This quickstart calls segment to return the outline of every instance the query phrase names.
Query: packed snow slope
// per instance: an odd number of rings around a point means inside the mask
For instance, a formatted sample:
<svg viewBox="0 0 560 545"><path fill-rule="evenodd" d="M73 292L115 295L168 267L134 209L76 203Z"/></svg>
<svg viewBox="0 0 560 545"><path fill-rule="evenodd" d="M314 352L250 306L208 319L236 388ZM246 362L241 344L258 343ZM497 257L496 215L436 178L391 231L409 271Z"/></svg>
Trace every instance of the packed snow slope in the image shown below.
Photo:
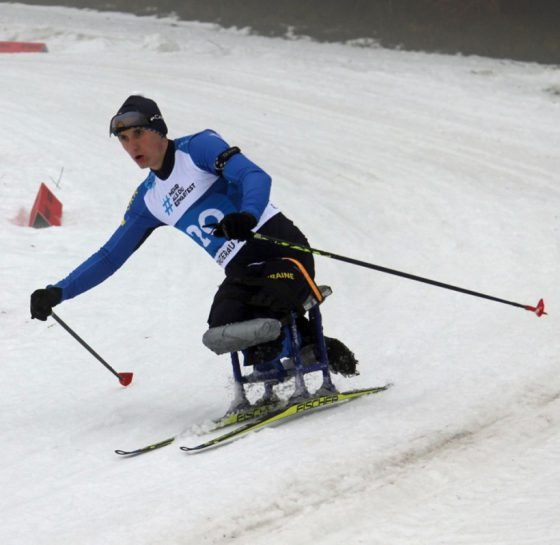
<svg viewBox="0 0 560 545"><path fill-rule="evenodd" d="M432 55L296 40L269 39L207 25L125 15L1 3L0 39L47 42L49 54L0 55L1 187L0 428L0 544L9 545L339 544L398 545L558 544L560 540L560 329L560 220L560 73L558 68L470 57ZM112 450L138 447L186 430L226 411L233 391L228 357L216 357L201 345L207 311L223 272L185 236L172 229L159 229L116 275L97 288L57 308L58 314L119 371L134 371L134 382L126 389L52 319L44 323L29 319L30 292L60 279L102 245L119 223L134 189L144 176L108 134L108 121L128 95L138 91L158 100L173 138L212 127L273 175L272 201L301 226L315 247L533 306L543 296L550 315L539 318L524 310L317 257L318 282L331 284L335 293L323 306L327 332L350 345L361 361L360 377L335 380L341 390L393 382L391 391L257 433L220 449L189 457L174 445L135 459L120 459ZM64 226L36 231L23 225L41 181L46 182L64 204ZM199 440L188 431L178 444Z"/></svg>

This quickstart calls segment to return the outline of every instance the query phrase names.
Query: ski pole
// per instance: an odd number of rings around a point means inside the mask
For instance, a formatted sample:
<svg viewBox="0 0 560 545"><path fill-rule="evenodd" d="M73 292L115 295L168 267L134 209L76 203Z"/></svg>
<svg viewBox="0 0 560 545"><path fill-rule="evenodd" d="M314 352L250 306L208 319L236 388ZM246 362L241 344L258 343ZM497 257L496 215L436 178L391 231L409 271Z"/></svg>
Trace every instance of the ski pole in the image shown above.
<svg viewBox="0 0 560 545"><path fill-rule="evenodd" d="M269 242L298 251L312 254L375 270L443 288L478 297L505 304L521 308L533 312L539 317L545 314L544 300L541 298L536 306L525 305L478 292L422 277L366 262L301 245L295 244L291 242L258 233L254 233L253 239Z"/></svg>
<svg viewBox="0 0 560 545"><path fill-rule="evenodd" d="M98 354L75 332L58 316L52 311L51 316L73 337L85 348L99 361L114 375L118 378L120 383L124 386L128 386L131 382L133 377L133 373L127 372L118 373Z"/></svg>

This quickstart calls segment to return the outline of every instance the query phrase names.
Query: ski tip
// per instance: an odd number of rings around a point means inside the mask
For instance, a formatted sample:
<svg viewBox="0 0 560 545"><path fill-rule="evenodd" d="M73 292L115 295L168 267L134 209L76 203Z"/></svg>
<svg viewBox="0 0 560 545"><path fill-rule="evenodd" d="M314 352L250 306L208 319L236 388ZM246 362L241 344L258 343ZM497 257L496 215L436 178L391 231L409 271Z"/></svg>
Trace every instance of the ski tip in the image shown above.
<svg viewBox="0 0 560 545"><path fill-rule="evenodd" d="M120 384L126 387L127 386L132 382L133 377L133 373L129 372L122 372L124 373L119 373L118 376Z"/></svg>
<svg viewBox="0 0 560 545"><path fill-rule="evenodd" d="M193 447L185 446L181 446L179 447L181 451L186 452L190 454L196 453L205 448L205 445L200 445Z"/></svg>
<svg viewBox="0 0 560 545"><path fill-rule="evenodd" d="M544 300L541 298L536 306L530 306L528 305L524 308L527 310L533 312L538 316L536 317L540 317L543 315L547 315L547 312L545 312L545 307Z"/></svg>

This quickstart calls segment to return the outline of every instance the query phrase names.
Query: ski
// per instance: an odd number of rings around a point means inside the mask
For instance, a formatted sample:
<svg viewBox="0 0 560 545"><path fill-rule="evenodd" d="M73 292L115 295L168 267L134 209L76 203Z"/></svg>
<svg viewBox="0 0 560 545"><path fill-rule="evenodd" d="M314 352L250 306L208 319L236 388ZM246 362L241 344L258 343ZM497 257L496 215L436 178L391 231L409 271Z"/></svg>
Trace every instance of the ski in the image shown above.
<svg viewBox="0 0 560 545"><path fill-rule="evenodd" d="M388 389L392 384L387 384L383 386L343 392L335 392L324 395L315 396L298 402L292 403L286 406L247 423L233 430L214 438L194 446L180 446L181 451L193 453L198 452L221 445L238 438L245 436L251 432L296 416L304 414L314 410L330 407L368 395L379 393Z"/></svg>
<svg viewBox="0 0 560 545"><path fill-rule="evenodd" d="M203 430L208 433L234 425L248 422L256 419L261 418L278 410L279 405L274 403L263 403L263 404L252 406L236 411L227 414L220 418L212 421L211 425ZM122 456L131 457L150 452L167 446L171 444L177 439L177 435L155 443L132 450L115 450L115 453Z"/></svg>
<svg viewBox="0 0 560 545"><path fill-rule="evenodd" d="M221 429L230 426L243 423L260 418L261 418L274 412L281 408L285 407L285 403L264 402L260 404L248 406L246 408L228 413L222 417L213 421L210 429L205 430L207 433Z"/></svg>
<svg viewBox="0 0 560 545"><path fill-rule="evenodd" d="M130 457L142 454L156 450L162 448L171 444L176 440L176 436L174 436L159 442L155 443L133 450L128 451L117 449L115 453L122 456L126 456Z"/></svg>

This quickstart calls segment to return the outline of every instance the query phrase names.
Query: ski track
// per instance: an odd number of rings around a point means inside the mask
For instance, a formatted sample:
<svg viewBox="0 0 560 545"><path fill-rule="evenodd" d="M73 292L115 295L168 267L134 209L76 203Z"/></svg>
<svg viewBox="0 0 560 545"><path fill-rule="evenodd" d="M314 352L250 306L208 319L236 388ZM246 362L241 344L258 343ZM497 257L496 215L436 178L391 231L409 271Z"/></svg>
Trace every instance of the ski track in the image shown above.
<svg viewBox="0 0 560 545"><path fill-rule="evenodd" d="M483 529L470 528L471 536L466 533L467 517L450 518L444 502L452 502L461 507L461 484L470 477L457 469L464 464L480 468L489 480L489 487L515 492L517 487L523 490L524 471L513 478L500 467L513 460L529 463L539 460L542 472L556 465L555 450L560 443L560 390L546 394L539 394L521 408L487 420L473 428L417 438L415 442L420 444L381 460L371 461L371 465L357 466L349 483L345 469L328 468L328 479L317 477L321 487L309 490L309 483L295 484L287 497L271 499L269 503L259 503L259 512L215 522L220 538L216 539L204 532L196 536L197 541L214 545L231 542L263 542L270 534L298 545L317 538L308 528L307 515L313 510L326 525L320 533L322 543L333 544L344 538L346 526L350 526L359 536L353 543L385 544L389 538L393 544L408 543L408 535L396 526L386 535L371 532L376 520L386 514L403 519L402 511L412 510L414 519L404 526L423 527L426 508L414 513L419 504L430 506L429 524L439 530L435 540L431 530L424 536L422 532L415 534L416 544L429 537L430 543L448 543L461 534L467 543L471 539L488 539ZM555 512L537 497L520 496L518 500L525 510L530 502L540 503L538 508L546 510L548 524L526 529L516 543L556 543ZM468 496L466 508L480 512L494 508L492 496L486 498L484 489L477 496ZM330 513L342 510L341 505L349 504L344 528L332 528ZM495 524L505 529L514 521L515 510L507 510ZM394 512L392 507L395 494L399 496L399 513ZM364 503L356 508L354 497L360 497ZM560 483L559 475L547 487L556 486ZM447 486L450 482L455 491L451 498ZM305 497L305 502L293 500Z"/></svg>

